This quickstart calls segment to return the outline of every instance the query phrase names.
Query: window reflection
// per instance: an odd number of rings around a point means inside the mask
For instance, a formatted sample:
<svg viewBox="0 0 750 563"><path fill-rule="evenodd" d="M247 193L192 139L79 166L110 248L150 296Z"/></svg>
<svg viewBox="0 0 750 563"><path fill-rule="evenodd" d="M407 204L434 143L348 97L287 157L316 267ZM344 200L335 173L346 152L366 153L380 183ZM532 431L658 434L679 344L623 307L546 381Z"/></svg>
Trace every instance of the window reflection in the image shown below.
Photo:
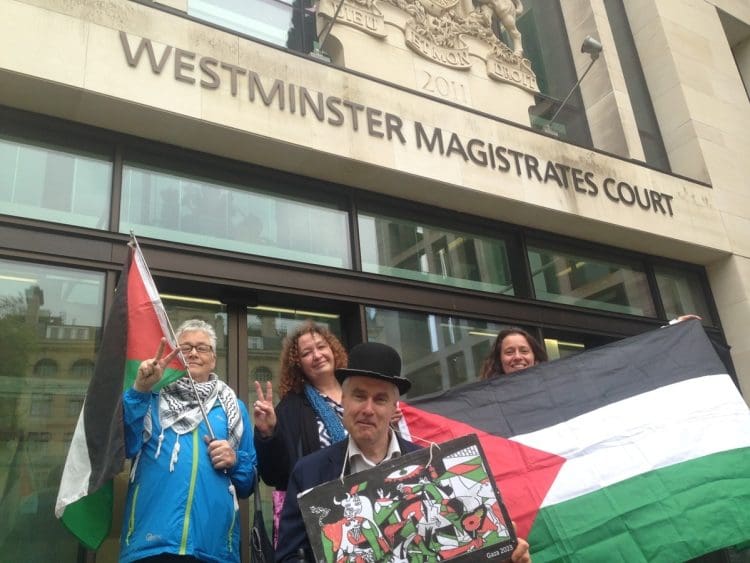
<svg viewBox="0 0 750 563"><path fill-rule="evenodd" d="M561 359L572 356L585 351L586 345L580 342L574 342L551 338L544 338L544 344L549 360Z"/></svg>
<svg viewBox="0 0 750 563"><path fill-rule="evenodd" d="M101 327L104 280L103 274L0 260L0 371L0 515L0 552L6 561L76 561L79 545L54 517L54 508L62 467L90 377L70 368L78 362L93 361L97 335ZM51 331L52 327L64 330Z"/></svg>
<svg viewBox="0 0 750 563"><path fill-rule="evenodd" d="M315 34L313 12L306 10L313 3L309 0L188 0L188 13L193 16L252 37L278 45L305 52L310 52Z"/></svg>
<svg viewBox="0 0 750 563"><path fill-rule="evenodd" d="M668 156L665 149L649 91L644 75L637 49L633 37L624 4L622 0L610 0L604 4L624 78L624 81L631 103L646 161L651 165L663 171L670 171Z"/></svg>
<svg viewBox="0 0 750 563"><path fill-rule="evenodd" d="M280 398L277 393L279 386L279 360L284 338L295 331L298 326L309 320L327 329L343 342L340 316L336 314L304 310L286 309L267 306L259 306L247 308L248 367L247 380L248 388L247 404L251 406L257 398L254 385L256 380L262 383L265 392L265 381L271 381L274 392L274 403L278 403ZM273 512L271 495L272 489L261 482L260 487L266 530L273 530Z"/></svg>
<svg viewBox="0 0 750 563"><path fill-rule="evenodd" d="M650 317L656 316L647 278L642 265L603 260L592 256L568 253L529 244L528 249L528 257L536 298L543 300L597 309Z"/></svg>
<svg viewBox="0 0 750 563"><path fill-rule="evenodd" d="M94 370L94 362L90 360L86 359L79 359L74 362L71 367L71 373L77 377L85 378L89 378L93 376Z"/></svg>
<svg viewBox="0 0 750 563"><path fill-rule="evenodd" d="M233 30L279 45L285 46L289 30L292 26L291 7L287 4L273 0L189 0L188 7L189 14Z"/></svg>
<svg viewBox="0 0 750 563"><path fill-rule="evenodd" d="M541 0L523 0L524 10L516 22L523 38L524 56L530 60L541 92L535 98L535 105L529 108L529 115L532 127L542 129L559 137L583 146L593 146L581 97L579 91L574 92L554 122L549 121L559 108L561 103L578 79L559 1Z"/></svg>
<svg viewBox="0 0 750 563"><path fill-rule="evenodd" d="M618 339L610 336L580 332L567 331L547 328L543 330L543 340L549 361L566 358L600 346L608 344Z"/></svg>
<svg viewBox="0 0 750 563"><path fill-rule="evenodd" d="M32 395L29 413L32 417L47 417L51 415L52 411L52 395L48 394L36 394Z"/></svg>
<svg viewBox="0 0 750 563"><path fill-rule="evenodd" d="M0 202L3 212L14 215L99 229L108 229L112 168L112 163L94 155L73 152L68 149L39 144L33 144L7 136L0 136Z"/></svg>
<svg viewBox="0 0 750 563"><path fill-rule="evenodd" d="M130 165L124 165L120 232L128 232L132 229L140 235L154 238L335 267L350 268L348 226L348 215L345 211L304 201L284 198L242 188Z"/></svg>
<svg viewBox="0 0 750 563"><path fill-rule="evenodd" d="M363 213L358 216L363 271L483 291L514 295L505 241L458 231L450 231L437 227L405 220Z"/></svg>
<svg viewBox="0 0 750 563"><path fill-rule="evenodd" d="M248 368L248 387L249 391L248 404L252 404L256 399L253 381L271 381L275 390L278 389L279 360L284 338L296 330L298 326L309 320L328 329L341 340L342 329L339 315L335 314L304 310L289 309L266 306L248 307L247 314ZM277 402L279 397L273 397Z"/></svg>
<svg viewBox="0 0 750 563"><path fill-rule="evenodd" d="M78 416L83 406L84 398L82 397L73 397L68 399L67 404L67 413L72 416ZM70 438L72 441L73 434L74 433L70 433Z"/></svg>
<svg viewBox="0 0 750 563"><path fill-rule="evenodd" d="M162 293L160 295L172 327L176 330L183 322L193 319L201 319L213 327L217 337L216 348L216 374L223 381L228 381L227 366L227 320L226 307L220 302L180 295L174 295ZM158 346L158 341L154 345L154 352Z"/></svg>
<svg viewBox="0 0 750 563"><path fill-rule="evenodd" d="M390 344L399 351L403 362L402 372L413 384L408 396L412 398L422 395L450 388L463 383L477 380L484 360L490 350L499 331L507 326L496 323L444 316L367 307L367 340Z"/></svg>
<svg viewBox="0 0 750 563"><path fill-rule="evenodd" d="M673 319L686 314L696 314L703 318L703 324L712 324L712 319L706 298L706 292L700 276L696 273L681 269L663 266L655 266L655 273L661 299L668 319Z"/></svg>
<svg viewBox="0 0 750 563"><path fill-rule="evenodd" d="M55 377L58 372L58 365L56 361L48 358L40 359L34 366L33 371L34 376L45 377Z"/></svg>
<svg viewBox="0 0 750 563"><path fill-rule="evenodd" d="M449 383L451 387L468 382L468 375L465 363L464 352L459 352L448 357L447 361L447 365L449 373Z"/></svg>
<svg viewBox="0 0 750 563"><path fill-rule="evenodd" d="M412 398L444 390L480 379L482 367L500 331L511 327L505 324L463 318L367 307L367 340L389 344L398 350L403 360L402 372L413 384L407 397ZM615 341L612 337L592 334L546 329L543 341L550 360L561 359ZM521 326L534 336L538 331L529 326Z"/></svg>

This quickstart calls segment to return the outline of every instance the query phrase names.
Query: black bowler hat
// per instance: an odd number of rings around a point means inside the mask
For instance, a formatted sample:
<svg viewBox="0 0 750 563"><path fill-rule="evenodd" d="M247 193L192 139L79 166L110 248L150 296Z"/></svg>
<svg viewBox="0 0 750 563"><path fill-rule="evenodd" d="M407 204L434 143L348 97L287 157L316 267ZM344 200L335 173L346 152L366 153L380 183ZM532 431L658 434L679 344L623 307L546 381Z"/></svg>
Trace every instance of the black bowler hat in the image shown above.
<svg viewBox="0 0 750 563"><path fill-rule="evenodd" d="M388 345L376 342L367 342L356 345L350 352L349 357L348 368L335 369L337 380L342 383L348 376L361 376L377 378L395 384L401 394L407 393L411 386L411 381L401 376L401 359L397 351Z"/></svg>

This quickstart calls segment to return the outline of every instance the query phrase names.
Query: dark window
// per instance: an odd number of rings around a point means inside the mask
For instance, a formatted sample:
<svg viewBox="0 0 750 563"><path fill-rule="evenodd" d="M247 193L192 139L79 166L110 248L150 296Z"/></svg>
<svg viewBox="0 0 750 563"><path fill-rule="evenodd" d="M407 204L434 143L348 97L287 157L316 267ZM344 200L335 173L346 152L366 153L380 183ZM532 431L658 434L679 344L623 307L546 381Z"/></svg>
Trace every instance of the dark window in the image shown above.
<svg viewBox="0 0 750 563"><path fill-rule="evenodd" d="M622 0L608 0L604 3L606 10L626 84L647 163L661 170L669 171L670 167L666 151L664 147L660 131L638 55Z"/></svg>
<svg viewBox="0 0 750 563"><path fill-rule="evenodd" d="M686 314L696 314L702 317L704 324L714 324L706 297L706 290L699 273L681 268L658 265L654 269L659 292L667 319L673 319Z"/></svg>
<svg viewBox="0 0 750 563"><path fill-rule="evenodd" d="M458 317L367 307L367 340L387 343L397 349L402 356L403 364L402 373L412 381L413 386L409 393L412 398L437 391L444 390L459 384L476 380L479 376L483 361L494 343L497 333L506 326L497 323Z"/></svg>
<svg viewBox="0 0 750 563"><path fill-rule="evenodd" d="M578 80L562 13L558 0L524 0L524 11L517 21L517 26L523 37L524 56L531 61L532 68L536 75L540 93L536 98L536 104L529 109L532 127L548 130L562 139L584 146L591 147L592 142L579 89L575 91L553 123L549 121Z"/></svg>
<svg viewBox="0 0 750 563"><path fill-rule="evenodd" d="M541 300L642 316L655 317L656 311L643 264L633 261L603 259L592 254L546 247L541 244L529 244L528 249L528 258L536 298Z"/></svg>
<svg viewBox="0 0 750 563"><path fill-rule="evenodd" d="M514 291L511 277L507 246L505 240L432 225L425 222L417 222L364 212L359 212L358 219L363 271L483 291L513 295Z"/></svg>
<svg viewBox="0 0 750 563"><path fill-rule="evenodd" d="M75 361L71 367L71 373L75 378L89 379L93 376L94 370L94 362L90 360L86 359L80 359Z"/></svg>
<svg viewBox="0 0 750 563"><path fill-rule="evenodd" d="M35 376L48 378L52 377L56 377L59 371L57 361L50 359L46 358L40 360L35 364L33 372Z"/></svg>

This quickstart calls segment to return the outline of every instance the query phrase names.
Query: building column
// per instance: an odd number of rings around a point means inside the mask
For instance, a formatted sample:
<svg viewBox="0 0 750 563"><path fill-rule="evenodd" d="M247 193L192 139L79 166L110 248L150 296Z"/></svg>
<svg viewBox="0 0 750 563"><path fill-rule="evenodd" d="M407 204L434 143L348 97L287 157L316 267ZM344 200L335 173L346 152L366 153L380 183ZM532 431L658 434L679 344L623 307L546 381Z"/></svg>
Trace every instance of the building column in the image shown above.
<svg viewBox="0 0 750 563"><path fill-rule="evenodd" d="M746 92L716 6L709 2L687 2L683 0L624 0L673 172L706 182L706 201L719 212L720 222L714 226L727 238L730 255L706 265L712 291L744 396L750 403L750 339L747 328L750 317L750 193L747 188L747 179L750 175L750 109ZM728 0L725 7L741 4Z"/></svg>
<svg viewBox="0 0 750 563"><path fill-rule="evenodd" d="M707 269L711 286L722 323L723 330L731 348L731 354L736 370L742 393L746 400L750 405L750 335L748 331L748 323L750 319L750 258L733 255L709 265Z"/></svg>
<svg viewBox="0 0 750 563"><path fill-rule="evenodd" d="M579 51L586 36L591 36L600 41L604 48L599 58L592 67L590 72L580 86L593 143L599 149L645 162L645 157L626 84L603 0L589 0L577 2L560 2L571 47L572 54L578 76L582 74L591 61L590 56Z"/></svg>

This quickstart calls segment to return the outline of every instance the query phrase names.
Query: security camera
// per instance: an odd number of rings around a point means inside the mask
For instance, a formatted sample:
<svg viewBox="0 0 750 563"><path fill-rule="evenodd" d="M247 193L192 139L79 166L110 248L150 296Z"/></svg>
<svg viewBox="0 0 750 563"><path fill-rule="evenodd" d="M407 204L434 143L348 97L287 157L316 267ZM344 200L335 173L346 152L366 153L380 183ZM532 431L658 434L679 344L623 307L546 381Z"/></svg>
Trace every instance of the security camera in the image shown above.
<svg viewBox="0 0 750 563"><path fill-rule="evenodd" d="M597 59L603 48L601 43L596 39L588 35L584 40L581 46L581 53L588 53L593 59Z"/></svg>

